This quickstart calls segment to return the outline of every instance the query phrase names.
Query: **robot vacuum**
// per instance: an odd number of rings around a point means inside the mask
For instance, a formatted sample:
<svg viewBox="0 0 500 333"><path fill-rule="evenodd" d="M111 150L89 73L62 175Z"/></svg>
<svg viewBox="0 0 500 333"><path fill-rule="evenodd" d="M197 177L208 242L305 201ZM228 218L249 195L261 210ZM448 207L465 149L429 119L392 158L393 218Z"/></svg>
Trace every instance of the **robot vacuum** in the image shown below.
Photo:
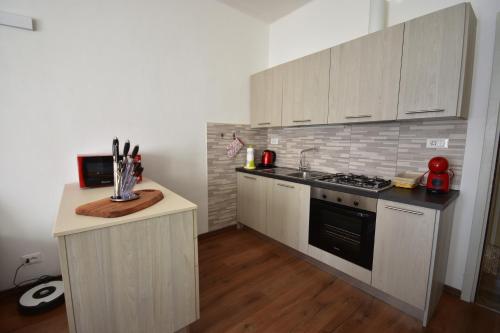
<svg viewBox="0 0 500 333"><path fill-rule="evenodd" d="M33 287L25 292L18 301L18 305L21 312L27 314L32 314L41 312L52 308L64 302L64 288L63 281L59 280L52 280L52 281L41 283Z"/></svg>

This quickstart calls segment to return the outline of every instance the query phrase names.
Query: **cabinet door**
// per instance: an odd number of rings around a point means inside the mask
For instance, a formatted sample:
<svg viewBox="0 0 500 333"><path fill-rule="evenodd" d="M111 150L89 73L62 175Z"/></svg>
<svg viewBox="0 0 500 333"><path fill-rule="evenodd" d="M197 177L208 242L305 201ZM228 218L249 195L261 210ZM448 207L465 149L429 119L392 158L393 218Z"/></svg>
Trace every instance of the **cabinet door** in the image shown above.
<svg viewBox="0 0 500 333"><path fill-rule="evenodd" d="M258 127L270 127L281 126L282 102L282 82L281 67L279 66L256 74L251 77L251 100L250 104L251 110L251 126L255 128Z"/></svg>
<svg viewBox="0 0 500 333"><path fill-rule="evenodd" d="M272 184L270 185L269 192L268 220L267 235L272 238L304 253L307 253L310 197L310 186L277 180L273 180Z"/></svg>
<svg viewBox="0 0 500 333"><path fill-rule="evenodd" d="M330 111L328 117L328 123L337 123L369 121L395 120L397 116L397 111L400 75L404 25L400 24L368 35L332 48L330 82Z"/></svg>
<svg viewBox="0 0 500 333"><path fill-rule="evenodd" d="M457 111L460 86L464 41L466 10L466 4L461 4L420 17L405 23L404 41L398 114L398 119L404 119L457 116Z"/></svg>
<svg viewBox="0 0 500 333"><path fill-rule="evenodd" d="M290 126L320 124L327 124L328 108L329 78L330 62L330 49L328 49L296 60L283 65L283 126Z"/></svg>
<svg viewBox="0 0 500 333"><path fill-rule="evenodd" d="M423 310L425 305L432 251L436 214L435 210L382 200L378 200L374 253L372 275L372 285L377 288L411 305Z"/></svg>
<svg viewBox="0 0 500 333"><path fill-rule="evenodd" d="M238 181L237 204L237 221L253 229L265 234L266 230L267 196L266 198L266 182L271 181L264 178L243 173L238 173L237 183Z"/></svg>
<svg viewBox="0 0 500 333"><path fill-rule="evenodd" d="M197 305L199 301L197 297L197 241L194 230L196 210L170 215L165 215L133 223L127 223L65 236L68 269L70 280L64 283L70 283L71 297L65 302L72 302L76 332L177 332L197 319Z"/></svg>

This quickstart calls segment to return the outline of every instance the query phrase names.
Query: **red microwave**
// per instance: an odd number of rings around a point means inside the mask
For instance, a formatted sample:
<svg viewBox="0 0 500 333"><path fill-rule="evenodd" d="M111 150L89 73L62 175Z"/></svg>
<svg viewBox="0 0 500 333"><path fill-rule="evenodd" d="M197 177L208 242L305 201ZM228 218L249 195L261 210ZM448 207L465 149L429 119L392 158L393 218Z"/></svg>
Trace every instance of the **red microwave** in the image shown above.
<svg viewBox="0 0 500 333"><path fill-rule="evenodd" d="M79 181L80 188L94 187L109 186L113 186L113 159L112 155L85 155L79 154L77 157ZM141 155L137 154L134 160L136 162L141 162ZM138 182L142 181L142 176L139 176Z"/></svg>

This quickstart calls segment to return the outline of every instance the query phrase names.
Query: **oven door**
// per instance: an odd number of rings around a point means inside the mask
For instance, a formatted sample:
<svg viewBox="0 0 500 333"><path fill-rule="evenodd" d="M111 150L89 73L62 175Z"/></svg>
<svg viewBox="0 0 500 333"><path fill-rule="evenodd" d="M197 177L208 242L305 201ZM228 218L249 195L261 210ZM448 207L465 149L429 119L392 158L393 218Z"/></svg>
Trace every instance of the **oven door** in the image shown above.
<svg viewBox="0 0 500 333"><path fill-rule="evenodd" d="M309 229L309 244L354 263L370 270L372 269L373 251L375 227L376 213L346 206L322 200L311 198Z"/></svg>

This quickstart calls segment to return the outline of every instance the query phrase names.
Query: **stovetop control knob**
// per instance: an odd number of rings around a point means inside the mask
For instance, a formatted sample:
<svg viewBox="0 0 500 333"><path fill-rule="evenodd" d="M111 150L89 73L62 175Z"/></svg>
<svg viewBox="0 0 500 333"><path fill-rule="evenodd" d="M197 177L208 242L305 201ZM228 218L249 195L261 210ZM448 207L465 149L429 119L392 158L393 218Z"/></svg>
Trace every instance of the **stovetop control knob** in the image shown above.
<svg viewBox="0 0 500 333"><path fill-rule="evenodd" d="M326 199L327 197L326 193L325 195L324 193L322 196L323 199Z"/></svg>
<svg viewBox="0 0 500 333"><path fill-rule="evenodd" d="M357 201L355 201L353 202L354 206L358 206L359 204L359 202Z"/></svg>
<svg viewBox="0 0 500 333"><path fill-rule="evenodd" d="M342 198L341 197L337 197L337 202L342 202Z"/></svg>

